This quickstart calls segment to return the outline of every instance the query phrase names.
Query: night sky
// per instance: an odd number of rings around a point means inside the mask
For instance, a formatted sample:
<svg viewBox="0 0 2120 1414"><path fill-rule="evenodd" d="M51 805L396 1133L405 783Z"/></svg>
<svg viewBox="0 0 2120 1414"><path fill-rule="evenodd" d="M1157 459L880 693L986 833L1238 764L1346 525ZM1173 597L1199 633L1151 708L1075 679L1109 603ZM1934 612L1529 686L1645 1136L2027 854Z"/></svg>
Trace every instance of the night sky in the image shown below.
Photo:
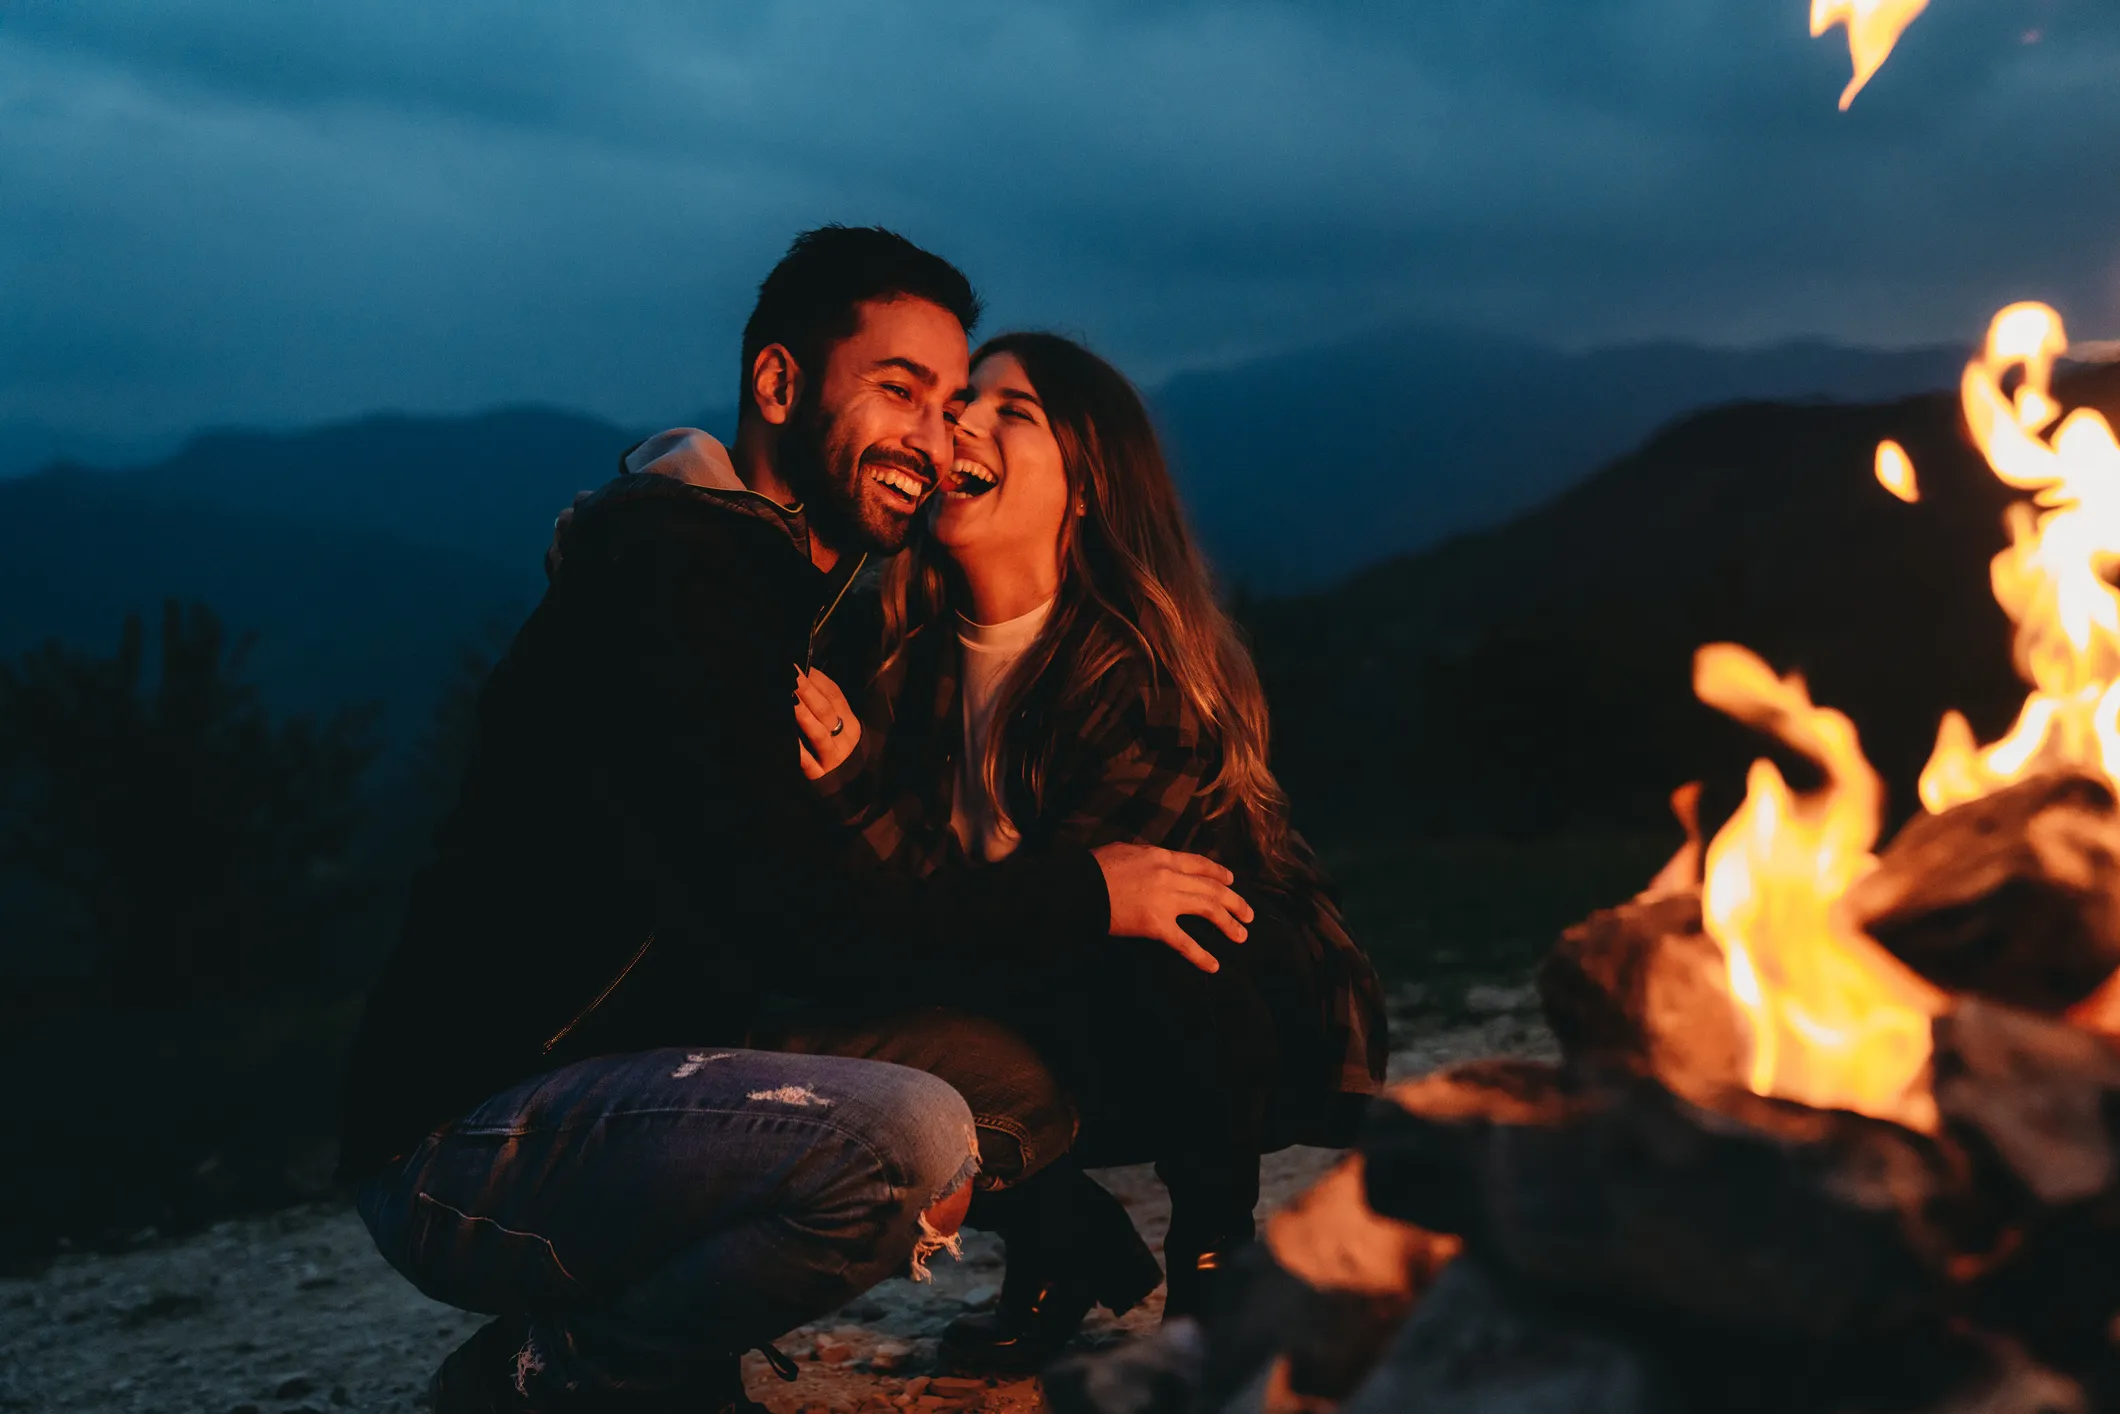
<svg viewBox="0 0 2120 1414"><path fill-rule="evenodd" d="M104 433L160 434L208 423L290 424L384 408L447 411L539 400L644 425L727 402L739 326L756 283L795 230L827 220L891 224L961 263L991 299L990 330L1030 323L1082 333L1142 378L1328 341L1378 324L1435 320L1580 346L1664 335L1735 345L1810 333L1873 345L1972 340L1999 303L2034 296L2059 303L2079 338L2120 335L2120 5L2110 0L1935 0L1847 115L1834 107L1849 68L1842 38L1809 39L1805 0L1400 0L1396 3L745 4L391 0L0 0L0 416Z"/></svg>

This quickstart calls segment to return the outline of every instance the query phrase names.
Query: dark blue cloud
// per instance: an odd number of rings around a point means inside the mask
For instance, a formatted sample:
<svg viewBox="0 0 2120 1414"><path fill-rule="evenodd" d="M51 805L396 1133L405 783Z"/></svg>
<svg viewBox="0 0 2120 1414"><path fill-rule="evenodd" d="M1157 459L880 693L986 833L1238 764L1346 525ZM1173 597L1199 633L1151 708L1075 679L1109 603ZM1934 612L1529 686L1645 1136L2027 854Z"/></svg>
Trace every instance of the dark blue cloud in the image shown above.
<svg viewBox="0 0 2120 1414"><path fill-rule="evenodd" d="M450 409L537 398L647 422L720 401L749 290L794 229L828 219L890 222L961 261L990 294L997 319L1082 330L1143 375L1320 341L1382 321L1438 318L1571 344L1666 335L1742 343L1804 332L1879 343L1971 338L2004 299L2054 298L2087 336L2120 327L2120 16L2106 0L1935 0L1848 115L1834 110L1848 61L1839 37L1810 41L1801 0L1425 0L1419 4L783 4L727 13L687 3L604 4L32 0L0 11L0 416L92 427L309 419L381 406Z"/></svg>

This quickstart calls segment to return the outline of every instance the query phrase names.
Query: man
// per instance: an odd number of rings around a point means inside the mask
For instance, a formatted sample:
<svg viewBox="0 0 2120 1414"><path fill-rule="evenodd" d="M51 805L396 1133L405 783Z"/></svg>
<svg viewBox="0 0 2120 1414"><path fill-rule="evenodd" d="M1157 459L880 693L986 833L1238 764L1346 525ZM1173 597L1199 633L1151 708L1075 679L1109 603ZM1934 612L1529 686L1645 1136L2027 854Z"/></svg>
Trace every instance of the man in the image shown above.
<svg viewBox="0 0 2120 1414"><path fill-rule="evenodd" d="M1132 847L1036 854L915 883L843 869L842 844L797 764L789 692L864 552L895 550L950 457L950 419L963 400L977 299L956 269L889 232L829 227L802 235L764 283L744 336L741 410L732 465L697 457L672 476L623 476L580 506L550 589L483 690L462 794L411 894L401 941L379 982L352 1060L343 1151L364 1218L386 1258L431 1297L500 1316L448 1359L434 1379L434 1411L742 1406L738 1354L921 1262L956 1231L978 1163L971 1110L949 1083L890 1060L1036 1076L980 1057L1009 1049L990 1027L959 1047L872 1030L803 1043L773 1017L775 998L859 995L905 983L908 968L955 976L992 949L1055 955L1087 928L1196 950L1177 918L1204 915L1234 934L1251 914L1210 860ZM1019 1175L1067 1145L1064 1106L1057 1131L1010 1157ZM643 450L684 459L682 436ZM747 1048L760 1035L784 1039L787 1052Z"/></svg>

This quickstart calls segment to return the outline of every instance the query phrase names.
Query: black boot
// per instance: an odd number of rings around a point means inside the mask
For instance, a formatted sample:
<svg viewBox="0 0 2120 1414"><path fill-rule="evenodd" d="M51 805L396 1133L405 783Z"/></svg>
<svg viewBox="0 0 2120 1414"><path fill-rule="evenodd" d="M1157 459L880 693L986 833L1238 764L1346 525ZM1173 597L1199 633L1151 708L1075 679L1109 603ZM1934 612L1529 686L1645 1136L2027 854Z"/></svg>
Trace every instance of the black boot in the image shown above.
<svg viewBox="0 0 2120 1414"><path fill-rule="evenodd" d="M1154 1291L1162 1272L1120 1203L1081 1171L1063 1161L1011 1191L980 1195L969 1223L998 1232L1006 1244L1007 1268L1000 1300L994 1312L962 1317L945 1328L940 1355L947 1365L966 1373L1031 1374L1048 1366L1074 1337L1090 1310L1100 1303L1120 1315Z"/></svg>
<svg viewBox="0 0 2120 1414"><path fill-rule="evenodd" d="M429 1407L433 1414L767 1414L767 1407L749 1399L742 1379L740 1354L721 1357L696 1368L672 1388L649 1393L579 1392L569 1394L538 1388L534 1377L540 1366L529 1343L527 1317L509 1316L490 1321L447 1357L429 1383ZM759 1347L782 1380L796 1379L796 1366L774 1346Z"/></svg>
<svg viewBox="0 0 2120 1414"><path fill-rule="evenodd" d="M1255 1155L1217 1159L1177 1159L1158 1162L1157 1171L1169 1191L1172 1215L1163 1250L1168 1279L1164 1320L1205 1315L1214 1299L1219 1277L1237 1251L1256 1238L1254 1212L1259 1196L1259 1162Z"/></svg>
<svg viewBox="0 0 2120 1414"><path fill-rule="evenodd" d="M499 1317L479 1329L445 1359L430 1380L427 1397L432 1414L530 1414L536 1407L527 1379L535 1357L528 1347L528 1318L520 1315Z"/></svg>

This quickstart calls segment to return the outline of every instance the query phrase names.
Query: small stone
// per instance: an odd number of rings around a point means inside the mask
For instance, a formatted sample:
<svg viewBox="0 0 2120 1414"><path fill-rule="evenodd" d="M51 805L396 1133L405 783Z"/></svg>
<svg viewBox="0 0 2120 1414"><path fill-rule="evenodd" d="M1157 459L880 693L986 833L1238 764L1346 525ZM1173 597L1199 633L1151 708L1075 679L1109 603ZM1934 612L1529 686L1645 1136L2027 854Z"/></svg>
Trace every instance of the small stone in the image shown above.
<svg viewBox="0 0 2120 1414"><path fill-rule="evenodd" d="M913 1354L913 1349L908 1343L889 1341L877 1345L870 1357L870 1364L873 1370L880 1372L889 1372L903 1367Z"/></svg>
<svg viewBox="0 0 2120 1414"><path fill-rule="evenodd" d="M283 1377L274 1387L273 1397L280 1400L299 1399L311 1393L315 1387L313 1379L304 1372Z"/></svg>
<svg viewBox="0 0 2120 1414"><path fill-rule="evenodd" d="M956 1396L982 1393L989 1387L984 1379L968 1377L943 1375L932 1377L926 1391L937 1395Z"/></svg>
<svg viewBox="0 0 2120 1414"><path fill-rule="evenodd" d="M1464 1000L1466 1009L1476 1014L1496 1015L1519 1011L1527 1011L1537 1007L1538 995L1536 989L1530 986L1503 986L1491 984L1476 984L1467 989Z"/></svg>
<svg viewBox="0 0 2120 1414"><path fill-rule="evenodd" d="M815 1348L815 1359L821 1363L832 1364L841 1364L850 1360L854 1354L851 1345L829 1336L819 1338Z"/></svg>
<svg viewBox="0 0 2120 1414"><path fill-rule="evenodd" d="M908 1396L917 1397L926 1392L930 1383L930 1376L920 1375L905 1381L904 1391Z"/></svg>

